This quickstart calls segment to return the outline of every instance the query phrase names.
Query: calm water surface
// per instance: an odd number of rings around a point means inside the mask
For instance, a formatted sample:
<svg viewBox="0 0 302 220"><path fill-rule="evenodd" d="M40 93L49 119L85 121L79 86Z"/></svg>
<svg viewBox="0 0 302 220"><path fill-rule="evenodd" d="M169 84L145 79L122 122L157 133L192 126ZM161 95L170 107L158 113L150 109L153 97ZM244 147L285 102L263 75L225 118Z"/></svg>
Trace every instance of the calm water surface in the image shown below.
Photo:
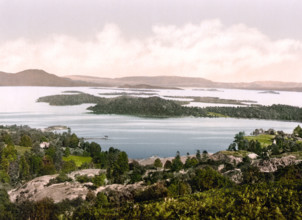
<svg viewBox="0 0 302 220"><path fill-rule="evenodd" d="M248 134L256 128L283 130L290 133L299 123L295 122L286 122L262 120L235 119L225 118L193 118L189 117L183 118L157 119L153 119L114 115L96 115L89 113L86 109L90 104L75 106L50 106L45 103L36 103L37 98L47 95L59 94L63 91L70 90L76 90L96 94L106 91L118 91L113 89L109 90L82 88L17 87L0 87L0 124L11 125L11 124L26 125L37 128L44 128L54 125L65 125L71 128L73 132L80 136L99 143L103 149L107 149L111 146L124 150L128 153L129 157L136 158L142 158L155 155L162 156L174 156L177 150L182 154L191 153L195 153L197 149L212 152L226 149L233 139L234 135L240 131L244 131ZM101 140L106 134L110 138L107 140ZM189 93L190 91L183 90L173 92L177 92ZM300 96L301 93L292 93L296 96ZM286 98L284 102L288 102L292 99ZM286 104L280 99L278 103ZM170 91L158 91L163 93L167 93ZM274 96L274 94L263 94ZM299 102L297 105L302 106ZM191 91L194 93L199 91Z"/></svg>

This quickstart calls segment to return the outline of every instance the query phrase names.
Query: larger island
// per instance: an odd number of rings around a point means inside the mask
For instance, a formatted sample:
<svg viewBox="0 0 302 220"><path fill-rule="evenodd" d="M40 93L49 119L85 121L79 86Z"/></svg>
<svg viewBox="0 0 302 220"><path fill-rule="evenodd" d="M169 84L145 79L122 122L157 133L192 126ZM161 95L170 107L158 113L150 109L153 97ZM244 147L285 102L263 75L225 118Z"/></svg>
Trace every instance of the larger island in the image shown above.
<svg viewBox="0 0 302 220"><path fill-rule="evenodd" d="M79 94L61 95L55 95L42 97L37 100L39 102L45 102L55 106L76 105L87 103L91 103L96 105L87 108L96 114L114 114L131 115L145 117L183 117L187 116L200 117L223 117L246 118L295 121L302 122L302 108L285 105L274 105L268 106L254 105L241 107L207 107L203 108L182 106L189 103L185 101L178 101L160 98L155 96L146 98L127 96L123 96L112 98L105 98L83 93L77 93Z"/></svg>

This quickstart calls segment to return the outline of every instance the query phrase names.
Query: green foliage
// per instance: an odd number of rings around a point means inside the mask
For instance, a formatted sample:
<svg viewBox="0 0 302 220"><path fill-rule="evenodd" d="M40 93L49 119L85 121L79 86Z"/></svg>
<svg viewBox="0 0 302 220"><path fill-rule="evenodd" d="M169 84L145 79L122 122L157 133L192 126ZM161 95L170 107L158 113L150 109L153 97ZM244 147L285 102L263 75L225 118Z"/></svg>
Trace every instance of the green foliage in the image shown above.
<svg viewBox="0 0 302 220"><path fill-rule="evenodd" d="M293 134L301 138L302 138L302 127L301 129L300 125L299 125L294 129Z"/></svg>
<svg viewBox="0 0 302 220"><path fill-rule="evenodd" d="M72 155L67 156L69 157L64 157L62 158L64 162L65 161L74 161L77 167L79 167L83 164L85 163L89 163L93 160L92 159L91 157L78 156Z"/></svg>
<svg viewBox="0 0 302 220"><path fill-rule="evenodd" d="M106 175L104 174L98 174L100 175L96 175L92 180L92 181L94 185L95 186L97 187L105 185Z"/></svg>
<svg viewBox="0 0 302 220"><path fill-rule="evenodd" d="M72 180L72 178L70 178L65 174L67 173L61 173L55 178L50 180L48 184L46 185L48 186L54 184L66 182L71 182Z"/></svg>
<svg viewBox="0 0 302 220"><path fill-rule="evenodd" d="M77 168L76 164L74 160L69 160L67 161L63 161L61 171L65 173L69 173L76 170Z"/></svg>
<svg viewBox="0 0 302 220"><path fill-rule="evenodd" d="M10 178L8 174L6 174L8 173L2 170L0 170L0 184L3 183L9 183L10 182Z"/></svg>
<svg viewBox="0 0 302 220"><path fill-rule="evenodd" d="M138 201L146 201L159 199L167 196L168 195L168 191L166 187L161 183L156 183L156 184L151 186L144 190L136 192L135 196L135 200Z"/></svg>
<svg viewBox="0 0 302 220"><path fill-rule="evenodd" d="M255 140L253 141L258 141L261 145L261 147L267 147L267 146L272 144L273 143L273 139L275 136L276 135L262 134L258 134L260 135L252 136L245 136L244 138L248 140L248 141Z"/></svg>
<svg viewBox="0 0 302 220"><path fill-rule="evenodd" d="M186 160L186 161L184 165L185 170L186 169L191 168L193 168L197 166L199 162L195 157L190 158L189 156Z"/></svg>
<svg viewBox="0 0 302 220"><path fill-rule="evenodd" d="M117 156L117 160L115 161L114 162L112 168L112 179L114 183L123 183L125 180L125 173L129 170L128 157L126 153L124 152L119 152ZM110 179L110 176L109 177Z"/></svg>
<svg viewBox="0 0 302 220"><path fill-rule="evenodd" d="M50 156L46 155L43 159L42 166L40 170L39 171L40 175L51 175L56 173L56 170L54 165L53 162L52 158Z"/></svg>
<svg viewBox="0 0 302 220"><path fill-rule="evenodd" d="M138 182L142 180L142 176L145 174L146 170L146 168L145 167L140 165L137 161L133 160L132 163L129 164L130 173L129 178L130 176L130 183L134 183Z"/></svg>
<svg viewBox="0 0 302 220"><path fill-rule="evenodd" d="M156 159L155 159L154 163L154 167L158 168L162 168L163 165L160 159L158 158Z"/></svg>
<svg viewBox="0 0 302 220"><path fill-rule="evenodd" d="M167 169L171 169L172 166L172 162L169 160L168 159L165 163L164 168Z"/></svg>
<svg viewBox="0 0 302 220"><path fill-rule="evenodd" d="M93 177L92 179L92 177L88 177L87 175L78 175L77 177L76 175L76 180L81 183L92 182Z"/></svg>
<svg viewBox="0 0 302 220"><path fill-rule="evenodd" d="M31 137L27 135L23 135L21 138L20 145L26 147L31 147L32 146L32 142Z"/></svg>
<svg viewBox="0 0 302 220"><path fill-rule="evenodd" d="M27 152L30 152L31 148L21 146L15 145L15 148L17 152L17 154L22 155L23 155Z"/></svg>
<svg viewBox="0 0 302 220"><path fill-rule="evenodd" d="M102 98L94 96L89 94L81 93L82 94L64 95L56 95L41 97L36 101L39 102L46 102L50 104L51 105L59 106L72 105L77 105L86 103L88 104L92 103L96 103L105 98Z"/></svg>
<svg viewBox="0 0 302 220"><path fill-rule="evenodd" d="M179 171L183 168L183 164L181 160L179 152L178 151L176 156L172 161L171 170L174 171L178 172Z"/></svg>
<svg viewBox="0 0 302 220"><path fill-rule="evenodd" d="M121 96L122 97L113 98L105 100L100 100L97 105L87 108L95 113L100 114L118 114L133 115L147 117L170 117L191 116L189 115L196 116L203 116L203 117L207 116L204 110L196 108L192 108L181 106L182 103L175 101L163 99L157 97L139 98L135 97Z"/></svg>
<svg viewBox="0 0 302 220"><path fill-rule="evenodd" d="M298 121L302 122L302 108L292 106L284 105L273 105L271 106L262 106L240 107L209 107L205 108L207 111L225 115L230 117L241 118L251 118L264 119L277 120Z"/></svg>
<svg viewBox="0 0 302 220"><path fill-rule="evenodd" d="M70 148L68 147L66 147L64 151L64 155L65 157L69 157L70 155Z"/></svg>
<svg viewBox="0 0 302 220"><path fill-rule="evenodd" d="M96 206L102 208L100 207L107 206L109 204L107 196L103 193L101 192L100 191L97 195L96 200Z"/></svg>
<svg viewBox="0 0 302 220"><path fill-rule="evenodd" d="M198 169L195 171L195 175L192 179L191 184L193 190L196 191L204 191L215 188L220 188L233 185L232 184L232 182L227 178L223 176L216 171L211 168L207 167L203 168L205 169Z"/></svg>
<svg viewBox="0 0 302 220"><path fill-rule="evenodd" d="M281 185L278 183L254 185L246 185L230 188L215 189L200 193L184 196L177 199L173 199L165 201L153 201L146 203L140 203L130 206L124 208L119 214L123 218L127 218L134 219L138 218L145 219L297 219L302 218L301 206L302 202L301 181L299 184L291 185Z"/></svg>
<svg viewBox="0 0 302 220"><path fill-rule="evenodd" d="M32 211L30 214L30 219L57 219L58 215L58 213L55 205L52 199L46 198L43 199L35 203Z"/></svg>
<svg viewBox="0 0 302 220"><path fill-rule="evenodd" d="M182 181L178 181L174 183L173 183L168 186L168 195L172 197L175 197L187 194L190 194L191 192L191 186L187 183Z"/></svg>
<svg viewBox="0 0 302 220"><path fill-rule="evenodd" d="M21 180L25 180L29 178L30 172L28 163L23 155L20 157L19 166L19 177Z"/></svg>

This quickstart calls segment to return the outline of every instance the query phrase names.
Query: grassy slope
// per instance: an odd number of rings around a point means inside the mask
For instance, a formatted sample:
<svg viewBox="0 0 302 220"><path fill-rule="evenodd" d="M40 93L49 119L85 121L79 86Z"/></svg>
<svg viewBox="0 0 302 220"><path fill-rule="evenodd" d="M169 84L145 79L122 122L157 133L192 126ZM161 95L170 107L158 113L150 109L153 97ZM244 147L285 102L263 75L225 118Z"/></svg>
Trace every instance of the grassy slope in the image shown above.
<svg viewBox="0 0 302 220"><path fill-rule="evenodd" d="M264 147L265 147L272 144L272 140L275 136L274 135L260 134L261 135L253 136L245 136L245 140L246 139L250 141L252 140L260 142L261 146Z"/></svg>
<svg viewBox="0 0 302 220"><path fill-rule="evenodd" d="M91 159L93 158L89 157L80 156L71 155L67 157L63 157L63 161L68 161L72 160L75 161L77 167L80 167L83 163L87 162L85 163L89 163L93 160Z"/></svg>

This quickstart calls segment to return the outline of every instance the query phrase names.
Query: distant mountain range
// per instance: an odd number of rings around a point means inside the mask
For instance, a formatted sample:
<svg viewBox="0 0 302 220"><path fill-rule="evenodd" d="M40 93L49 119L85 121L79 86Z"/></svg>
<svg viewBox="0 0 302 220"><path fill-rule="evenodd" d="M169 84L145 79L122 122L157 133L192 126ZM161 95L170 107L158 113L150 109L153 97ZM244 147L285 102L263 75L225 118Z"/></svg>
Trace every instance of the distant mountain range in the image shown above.
<svg viewBox="0 0 302 220"><path fill-rule="evenodd" d="M14 74L10 73L0 72L0 86L55 86L62 87L67 86L65 87L74 86L90 86L99 85L94 83L89 82L72 80L67 78L59 77L53 74L48 73L42 70L32 69L28 69L30 70L25 70Z"/></svg>
<svg viewBox="0 0 302 220"><path fill-rule="evenodd" d="M173 88L178 87L217 88L241 89L258 90L270 90L293 91L302 91L302 83L289 82L269 81L259 81L247 83L232 83L216 82L202 78L190 77L168 76L154 76L150 77L146 76L114 78L104 78L87 76L75 75L69 75L64 77L74 80L89 82L93 82L101 84L104 86L132 87L132 88L136 87L139 88L143 87L140 85L147 85L151 87ZM148 88L147 86L144 88Z"/></svg>
<svg viewBox="0 0 302 220"><path fill-rule="evenodd" d="M72 75L61 77L46 72L42 70L30 69L15 73L10 73L0 72L0 86L50 86L65 87L88 86L118 87L127 88L144 88L148 89L152 88L165 89L163 88L175 89L179 87L214 88L244 89L263 90L272 90L295 91L302 91L302 83L271 81L261 81L246 83L230 83L216 82L202 78L170 76L156 76L148 77L141 76L137 77L107 78L77 75Z"/></svg>

